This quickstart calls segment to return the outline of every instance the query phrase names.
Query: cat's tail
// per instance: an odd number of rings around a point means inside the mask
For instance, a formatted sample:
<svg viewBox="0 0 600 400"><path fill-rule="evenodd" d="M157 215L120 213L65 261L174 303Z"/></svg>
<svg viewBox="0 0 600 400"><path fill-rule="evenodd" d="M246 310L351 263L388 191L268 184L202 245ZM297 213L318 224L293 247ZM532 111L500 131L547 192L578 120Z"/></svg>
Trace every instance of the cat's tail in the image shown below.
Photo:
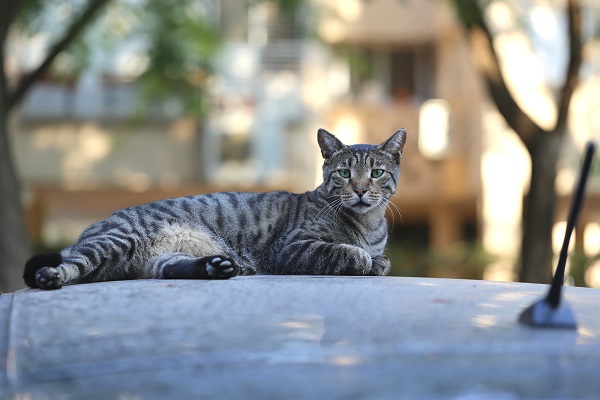
<svg viewBox="0 0 600 400"><path fill-rule="evenodd" d="M38 286L35 278L37 271L45 267L50 267L55 268L59 266L62 262L62 257L60 253L47 253L35 255L28 260L25 265L23 276L23 278L26 284L27 285L32 288L37 288Z"/></svg>

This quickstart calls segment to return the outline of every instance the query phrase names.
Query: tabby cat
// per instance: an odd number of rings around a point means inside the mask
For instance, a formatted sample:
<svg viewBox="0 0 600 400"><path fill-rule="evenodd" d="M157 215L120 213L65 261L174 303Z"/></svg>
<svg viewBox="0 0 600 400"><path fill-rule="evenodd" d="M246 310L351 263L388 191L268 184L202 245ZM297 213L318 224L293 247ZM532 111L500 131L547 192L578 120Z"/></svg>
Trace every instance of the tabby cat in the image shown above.
<svg viewBox="0 0 600 400"><path fill-rule="evenodd" d="M320 129L317 136L324 161L323 168L324 182L313 191L297 194L282 191L261 193L216 193L163 200L120 210L104 220L93 224L85 229L75 244L57 253L36 255L25 266L24 279L27 286L43 289L57 289L66 284L145 278L180 279L226 279L242 274L386 275L391 263L383 253L387 238L386 208L397 187L400 171L400 160L406 138L406 130L400 129L381 145L360 144L347 146L326 130Z"/></svg>

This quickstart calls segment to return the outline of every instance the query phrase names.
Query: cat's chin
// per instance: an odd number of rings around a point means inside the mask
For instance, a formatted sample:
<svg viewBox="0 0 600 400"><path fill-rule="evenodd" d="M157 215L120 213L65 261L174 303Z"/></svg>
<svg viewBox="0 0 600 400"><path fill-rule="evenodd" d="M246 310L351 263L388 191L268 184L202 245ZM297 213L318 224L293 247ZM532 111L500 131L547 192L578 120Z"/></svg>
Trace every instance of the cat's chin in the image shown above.
<svg viewBox="0 0 600 400"><path fill-rule="evenodd" d="M372 204L369 204L362 201L359 201L349 207L351 210L359 214L363 214L371 210L376 205Z"/></svg>

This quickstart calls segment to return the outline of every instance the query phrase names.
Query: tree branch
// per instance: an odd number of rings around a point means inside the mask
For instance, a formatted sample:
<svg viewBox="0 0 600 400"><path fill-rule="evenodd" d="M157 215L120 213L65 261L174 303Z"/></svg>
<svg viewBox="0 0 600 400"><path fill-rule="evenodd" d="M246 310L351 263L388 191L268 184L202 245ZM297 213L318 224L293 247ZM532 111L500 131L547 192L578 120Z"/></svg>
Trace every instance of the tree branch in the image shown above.
<svg viewBox="0 0 600 400"><path fill-rule="evenodd" d="M555 132L563 132L566 126L571 99L579 80L579 71L582 61L582 40L581 33L582 29L581 6L579 0L568 0L568 14L569 46L570 56L564 84L559 94L558 101L558 115L555 127Z"/></svg>
<svg viewBox="0 0 600 400"><path fill-rule="evenodd" d="M22 0L0 0L0 10L2 10L2 13L0 13L0 43L3 45L7 34L10 27L22 4ZM3 46L0 50L3 51Z"/></svg>
<svg viewBox="0 0 600 400"><path fill-rule="evenodd" d="M490 95L494 101L500 113L504 118L509 126L518 134L526 146L530 145L538 134L545 131L540 127L521 109L512 96L508 88L500 67L499 57L493 45L493 37L485 20L481 7L476 0L451 0L463 25L470 32L475 61L479 70L482 74Z"/></svg>
<svg viewBox="0 0 600 400"><path fill-rule="evenodd" d="M106 3L107 4L110 0L90 0L87 7L75 21L73 21L62 38L53 45L42 63L35 69L26 75L18 84L14 90L9 96L7 104L8 110L12 109L16 105L20 102L28 91L42 76L47 70L58 55L68 48L83 30L93 19Z"/></svg>

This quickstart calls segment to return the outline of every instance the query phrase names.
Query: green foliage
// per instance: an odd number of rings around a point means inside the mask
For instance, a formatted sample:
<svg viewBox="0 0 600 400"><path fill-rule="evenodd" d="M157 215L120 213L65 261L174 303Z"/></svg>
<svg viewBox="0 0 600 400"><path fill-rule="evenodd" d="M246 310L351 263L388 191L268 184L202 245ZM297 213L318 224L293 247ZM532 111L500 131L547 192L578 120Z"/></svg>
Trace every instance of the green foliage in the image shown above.
<svg viewBox="0 0 600 400"><path fill-rule="evenodd" d="M204 94L207 82L214 70L214 64L221 42L214 18L218 13L213 12L216 2L200 0L112 0L101 14L76 41L58 56L51 68L49 76L56 81L73 83L83 70L92 66L91 57L99 52L111 55L122 43L136 43L135 50L139 60L145 60L138 74L128 78L136 80L136 86L139 90L139 103L140 117L152 109L149 104L169 102L174 113L200 117L206 113L207 105ZM49 44L57 41L67 30L72 21L96 0L26 0L16 23L12 30L22 37L33 37L40 34L47 38ZM297 13L308 3L304 0L270 0L282 11L288 13ZM250 6L267 0L249 0Z"/></svg>
<svg viewBox="0 0 600 400"><path fill-rule="evenodd" d="M570 256L570 263L568 273L570 279L572 279L571 284L575 286L579 286L584 287L589 285L589 282L586 281L586 275L588 268L600 260L600 253L593 256L588 256L582 251L574 251Z"/></svg>
<svg viewBox="0 0 600 400"><path fill-rule="evenodd" d="M203 92L207 79L213 71L213 62L220 45L219 37L214 26L210 24L202 13L194 10L194 1L179 1L149 0L147 5L144 32L149 39L150 44L148 49L149 67L140 77L139 81L144 99L152 101L175 95L182 104L183 110L186 114L198 116L203 114L205 110Z"/></svg>
<svg viewBox="0 0 600 400"><path fill-rule="evenodd" d="M21 33L33 36L38 33L48 31L54 25L52 30L56 32L66 29L65 22L69 18L71 13L75 12L73 1L63 0L24 0L22 4L21 8L11 28Z"/></svg>
<svg viewBox="0 0 600 400"><path fill-rule="evenodd" d="M486 267L497 260L495 256L485 251L479 244L462 242L441 251L432 250L425 246L412 244L392 244L385 250L392 263L391 276L442 277L470 279L482 279L483 273Z"/></svg>
<svg viewBox="0 0 600 400"><path fill-rule="evenodd" d="M92 50L109 54L124 43L136 43L135 51L139 52L139 57L148 61L139 76L128 77L135 79L140 95L140 110L149 110L148 104L167 100L179 105L178 112L197 117L205 113L204 90L208 78L213 70L213 62L220 46L220 39L207 11L202 7L207 3L194 0L113 0L99 18L88 27L86 34L81 36L67 49L60 54L52 65L49 75L55 81L70 82L75 80L83 70L90 67ZM12 28L15 35L32 38L41 34L51 43L56 42L65 32L69 24L94 0L28 0L19 14L18 22Z"/></svg>
<svg viewBox="0 0 600 400"><path fill-rule="evenodd" d="M392 262L391 276L432 277L461 278L470 279L482 279L486 267L497 261L497 257L485 251L478 243L461 243L444 251L434 251L423 245L409 244L390 244L386 250L386 254ZM575 251L570 256L570 261L567 279L571 285L585 287L590 284L586 280L586 275L589 268L600 260L600 253L593 256L586 255L581 251Z"/></svg>
<svg viewBox="0 0 600 400"><path fill-rule="evenodd" d="M90 57L90 49L83 41L77 40L70 48L59 55L51 66L49 75L51 76L54 81L61 81L67 83L73 83L85 68L89 67Z"/></svg>
<svg viewBox="0 0 600 400"><path fill-rule="evenodd" d="M306 2L306 0L274 0L274 2L282 12L289 13L294 13L298 11ZM254 0L253 3L259 3L265 0Z"/></svg>
<svg viewBox="0 0 600 400"><path fill-rule="evenodd" d="M94 52L112 53L123 43L136 42L139 59L145 60L145 66L134 79L139 90L139 104L140 116L153 109L150 104L167 102L174 107L173 112L199 118L206 113L207 105L204 94L207 82L214 70L214 64L221 42L212 11L213 2L198 0L112 0L99 18L88 27L86 34L81 36L55 60L49 74L54 81L73 82L85 68L91 67L91 58ZM64 33L73 19L95 0L27 0L12 31L23 37L33 37L41 33L52 43L58 40ZM306 0L272 0L283 12L296 13L306 4ZM251 5L266 0L250 0Z"/></svg>
<svg viewBox="0 0 600 400"><path fill-rule="evenodd" d="M451 3L455 10L457 16L461 22L467 29L471 29L477 27L481 27L485 26L484 17L482 11L482 4L477 0L452 0Z"/></svg>
<svg viewBox="0 0 600 400"><path fill-rule="evenodd" d="M365 51L356 48L356 46L349 46L339 45L332 48L335 56L346 61L354 73L356 73L358 79L363 80L372 79L375 73L372 58L365 56Z"/></svg>
<svg viewBox="0 0 600 400"><path fill-rule="evenodd" d="M66 32L72 20L82 13L87 5L87 1L77 0L29 0L23 2L23 5L11 29L13 33L21 37L44 37L48 44L58 41ZM79 36L68 49L62 52L51 66L47 75L56 81L71 82L90 64L90 50L84 36Z"/></svg>

